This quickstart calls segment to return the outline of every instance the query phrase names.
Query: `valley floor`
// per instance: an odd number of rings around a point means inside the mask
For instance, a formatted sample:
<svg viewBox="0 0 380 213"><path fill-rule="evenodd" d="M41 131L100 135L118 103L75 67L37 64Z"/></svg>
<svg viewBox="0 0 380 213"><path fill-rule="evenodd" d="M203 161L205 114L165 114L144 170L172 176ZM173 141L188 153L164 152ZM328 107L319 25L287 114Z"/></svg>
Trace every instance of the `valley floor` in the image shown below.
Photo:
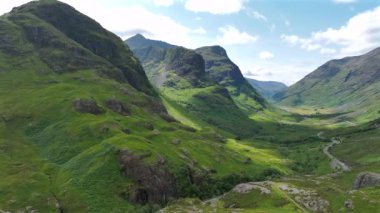
<svg viewBox="0 0 380 213"><path fill-rule="evenodd" d="M182 199L172 203L160 212L375 212L380 212L380 185L366 183L360 186L356 185L365 177L373 178L373 182L380 181L376 179L376 173L380 173L380 131L378 123L369 123L361 125L348 125L341 127L330 122L335 118L328 114L322 114L308 119L304 114L290 110L286 111L266 112L253 116L253 120L261 122L265 128L266 134L253 139L239 142L248 146L260 147L275 151L288 162L287 166L293 173L280 178L275 177L263 182L249 182L240 184L230 191L218 197L203 201L196 199Z"/></svg>

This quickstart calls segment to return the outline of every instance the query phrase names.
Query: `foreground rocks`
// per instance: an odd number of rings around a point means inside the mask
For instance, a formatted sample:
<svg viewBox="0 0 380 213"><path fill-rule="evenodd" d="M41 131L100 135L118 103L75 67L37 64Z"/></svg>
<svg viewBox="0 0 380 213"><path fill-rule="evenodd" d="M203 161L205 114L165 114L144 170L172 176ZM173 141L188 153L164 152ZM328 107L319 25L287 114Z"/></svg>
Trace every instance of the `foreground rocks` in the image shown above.
<svg viewBox="0 0 380 213"><path fill-rule="evenodd" d="M281 190L292 196L294 196L294 200L298 203L302 205L309 210L313 211L314 212L328 212L329 207L330 205L328 201L322 198L313 190L298 189L298 188L288 186L288 185L284 184L279 187Z"/></svg>
<svg viewBox="0 0 380 213"><path fill-rule="evenodd" d="M375 186L380 184L380 174L376 173L368 172L364 172L359 174L358 174L352 187L354 189L358 189L370 187Z"/></svg>
<svg viewBox="0 0 380 213"><path fill-rule="evenodd" d="M148 165L143 160L151 155L150 154L140 155L135 154L127 150L122 150L124 151L119 151L118 158L122 173L127 177L133 180L135 184L133 188L130 192L126 192L124 196L132 202L141 204L152 203L165 203L172 200L176 197L176 187L174 178L165 165L166 161L162 156L158 159L157 163Z"/></svg>

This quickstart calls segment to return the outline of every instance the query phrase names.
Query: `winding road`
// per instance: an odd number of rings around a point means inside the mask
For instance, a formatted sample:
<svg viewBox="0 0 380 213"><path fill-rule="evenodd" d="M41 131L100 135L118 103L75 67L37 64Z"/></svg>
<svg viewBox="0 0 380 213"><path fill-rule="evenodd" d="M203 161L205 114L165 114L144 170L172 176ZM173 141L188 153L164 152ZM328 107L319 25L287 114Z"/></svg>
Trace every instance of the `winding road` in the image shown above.
<svg viewBox="0 0 380 213"><path fill-rule="evenodd" d="M327 144L329 145L324 146L323 150L324 154L328 156L330 159L330 166L332 169L344 171L350 171L350 167L331 154L329 151L332 146L342 143L341 142L340 140L335 138L331 138L331 143ZM321 139L326 139L321 136L324 133L322 132L321 132L316 135Z"/></svg>

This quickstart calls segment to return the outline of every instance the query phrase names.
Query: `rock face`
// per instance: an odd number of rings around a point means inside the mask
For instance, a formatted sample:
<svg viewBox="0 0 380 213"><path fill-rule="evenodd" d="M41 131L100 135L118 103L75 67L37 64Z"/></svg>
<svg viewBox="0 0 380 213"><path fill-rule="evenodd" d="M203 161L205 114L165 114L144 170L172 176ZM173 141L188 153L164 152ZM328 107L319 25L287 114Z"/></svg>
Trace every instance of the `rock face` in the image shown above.
<svg viewBox="0 0 380 213"><path fill-rule="evenodd" d="M134 203L146 204L147 203L165 203L170 201L176 198L176 187L175 183L174 178L171 173L167 170L165 166L166 162L162 157L158 159L157 164L148 165L144 163L144 159L150 155L136 155L131 152L127 150L119 151L118 157L119 163L121 167L122 173L127 177L132 179L135 183L135 185L132 191L128 196L130 201Z"/></svg>
<svg viewBox="0 0 380 213"><path fill-rule="evenodd" d="M96 115L104 113L104 110L100 107L99 107L94 99L90 98L91 99L79 99L75 100L73 104L74 104L74 108L78 111L84 113L88 113Z"/></svg>
<svg viewBox="0 0 380 213"><path fill-rule="evenodd" d="M376 173L366 172L365 173L361 173L357 176L352 188L354 189L358 189L375 186L380 184L380 174Z"/></svg>
<svg viewBox="0 0 380 213"><path fill-rule="evenodd" d="M111 78L121 82L127 82L136 89L151 95L156 95L145 74L143 69L131 52L116 35L112 34L92 19L80 13L70 6L58 1L32 1L29 3L12 10L10 19L22 28L28 41L33 44L34 48L42 57L44 62L48 64L51 69L59 73L68 72L88 68L92 68L100 65L103 67L99 71L103 74ZM103 58L103 62L99 61L99 57ZM67 39L62 39L63 33ZM43 19L44 23L40 24Z"/></svg>

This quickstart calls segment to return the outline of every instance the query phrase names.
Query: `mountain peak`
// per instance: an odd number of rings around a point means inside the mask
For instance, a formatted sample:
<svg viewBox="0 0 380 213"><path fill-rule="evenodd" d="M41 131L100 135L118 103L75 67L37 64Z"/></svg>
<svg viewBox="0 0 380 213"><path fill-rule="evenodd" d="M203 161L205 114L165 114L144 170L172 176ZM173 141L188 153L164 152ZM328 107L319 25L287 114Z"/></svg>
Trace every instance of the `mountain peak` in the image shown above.
<svg viewBox="0 0 380 213"><path fill-rule="evenodd" d="M227 54L226 50L222 47L218 45L213 45L215 46L208 46L202 47L196 50L202 51L200 52L206 51L211 53L214 54L221 56L227 56Z"/></svg>
<svg viewBox="0 0 380 213"><path fill-rule="evenodd" d="M148 39L141 34L139 33L135 35L124 41L131 49L139 49L149 47L151 46L160 48L165 49L169 49L175 47L175 46L165 42L161 41Z"/></svg>
<svg viewBox="0 0 380 213"><path fill-rule="evenodd" d="M139 33L134 36L133 37L141 39L147 39L141 34Z"/></svg>

